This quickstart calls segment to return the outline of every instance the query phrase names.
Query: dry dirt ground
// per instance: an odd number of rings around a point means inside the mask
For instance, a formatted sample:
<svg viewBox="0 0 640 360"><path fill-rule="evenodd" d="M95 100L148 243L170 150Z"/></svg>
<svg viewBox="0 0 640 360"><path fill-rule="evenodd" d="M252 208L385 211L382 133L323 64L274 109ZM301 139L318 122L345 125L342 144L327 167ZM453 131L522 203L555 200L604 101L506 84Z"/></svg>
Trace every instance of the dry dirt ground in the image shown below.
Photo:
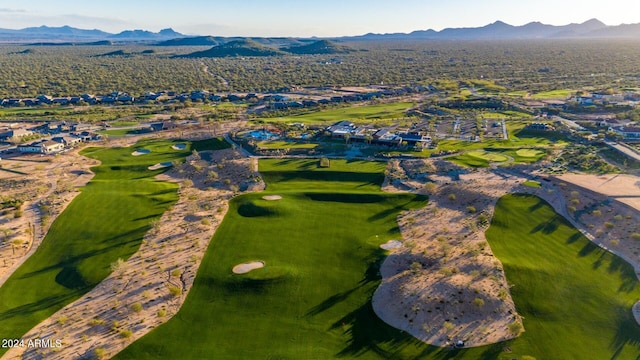
<svg viewBox="0 0 640 360"><path fill-rule="evenodd" d="M55 359L70 359L90 357L96 353L96 349L106 357L111 357L136 339L168 320L178 311L193 283L198 267L211 238L226 212L228 201L238 190L241 184L248 191L262 190L265 186L254 171L253 160L240 155L236 150L229 149L218 151L205 151L190 156L183 165L171 169L157 178L180 183L178 202L162 216L145 237L139 251L126 261L118 261L112 264L113 273L89 293L59 311L24 335L25 339L45 338L62 339L63 347L51 349L33 349L13 348L2 359L38 358ZM109 146L128 146L140 139L136 137L111 140ZM195 130L192 134L182 131L174 136L190 140L208 136ZM162 133L163 137L171 137L171 133ZM216 172L215 178L211 174L212 170Z"/></svg>
<svg viewBox="0 0 640 360"><path fill-rule="evenodd" d="M531 193L543 198L600 246L612 248L638 268L640 261L638 245L632 234L640 232L640 212L626 205L590 191L553 178L540 182L541 188L524 186L523 182L533 177L520 169L484 169L475 171L465 170L444 162L425 160L412 160L399 163L390 162L389 179L384 189L388 191L412 191L431 195L426 208L401 214L399 221L404 241L403 246L390 254L381 267L383 281L373 298L374 311L386 322L430 344L438 346L450 346L461 340L468 346L478 346L498 342L517 336L524 328L513 303L500 261L494 256L484 236L484 231L490 221L496 202L501 196L511 193ZM577 204L577 209L570 208Z"/></svg>

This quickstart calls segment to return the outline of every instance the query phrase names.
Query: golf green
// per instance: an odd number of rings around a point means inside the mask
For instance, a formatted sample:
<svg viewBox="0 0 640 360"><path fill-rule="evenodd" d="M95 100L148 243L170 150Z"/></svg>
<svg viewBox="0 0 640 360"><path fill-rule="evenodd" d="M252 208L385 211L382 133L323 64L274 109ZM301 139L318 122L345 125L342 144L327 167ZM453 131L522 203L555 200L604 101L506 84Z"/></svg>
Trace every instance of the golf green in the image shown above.
<svg viewBox="0 0 640 360"><path fill-rule="evenodd" d="M157 181L153 177L165 170L149 171L148 166L161 162L182 160L190 153L192 148L209 149L229 147L223 140L212 140L194 143L179 152L170 147L176 143L168 140L144 140L129 148L86 148L82 154L100 160L101 164L92 169L96 175L53 223L41 246L23 265L16 270L0 289L0 339L19 339L23 334L67 304L75 300L94 287L110 273L110 265L119 258L126 259L136 252L152 221L161 216L163 212L177 200L177 184ZM136 148L149 150L148 154L137 156L130 155ZM8 349L0 347L0 355Z"/></svg>

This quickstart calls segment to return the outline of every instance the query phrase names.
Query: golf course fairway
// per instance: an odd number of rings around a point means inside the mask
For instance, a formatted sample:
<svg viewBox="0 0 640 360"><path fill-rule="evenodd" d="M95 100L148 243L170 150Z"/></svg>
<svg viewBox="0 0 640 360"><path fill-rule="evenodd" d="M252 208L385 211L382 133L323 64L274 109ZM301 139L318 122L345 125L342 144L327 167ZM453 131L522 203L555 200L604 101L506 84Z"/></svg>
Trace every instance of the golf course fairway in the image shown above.
<svg viewBox="0 0 640 360"><path fill-rule="evenodd" d="M351 164L352 172L335 170L349 168L349 163L333 161L330 169L317 169L314 163L301 160L261 160L260 168L268 183L267 192L240 196L232 201L230 211L216 234L204 259L194 286L180 312L173 318L117 355L118 359L142 358L225 359L249 358L308 359L346 358L385 359L636 359L639 353L640 330L631 313L631 305L640 298L640 290L632 268L620 259L592 244L546 203L535 196L512 195L503 197L498 203L494 219L486 235L493 250L503 262L518 311L524 318L525 332L517 339L483 347L457 349L428 346L407 335L384 324L371 311L370 296L379 282L377 270L383 254L376 245L398 236L394 218L399 210L424 205L424 200L407 194L393 195L376 192L372 183L355 184L366 174L376 175L371 163ZM265 267L240 276L230 272L233 265L252 260L264 261ZM275 193L283 197L277 201L263 200L262 195ZM331 183L336 192L326 191L325 182ZM313 187L325 189L314 193Z"/></svg>
<svg viewBox="0 0 640 360"><path fill-rule="evenodd" d="M542 199L529 195L506 195L498 201L492 222L486 236L495 255L502 261L514 301L518 311L524 318L525 333L519 338L502 344L500 348L507 346L511 352L501 357L508 359L529 355L539 359L637 359L640 353L640 328L632 314L632 305L640 299L640 287L632 266L591 242L559 215Z"/></svg>
<svg viewBox="0 0 640 360"><path fill-rule="evenodd" d="M177 201L177 184L157 181L153 177L165 170L149 171L148 166L161 162L182 160L195 148L203 149L229 147L224 141L214 140L192 143L179 152L171 148L174 142L167 140L142 140L132 147L124 148L103 148L91 147L82 151L83 155L100 160L101 164L92 168L95 176L54 222L40 247L23 265L18 268L0 289L0 339L17 339L40 322L93 288L111 272L110 265L119 258L126 259L136 252L152 221L160 217L167 208ZM137 149L144 149L150 151L145 155L132 157L131 152ZM0 348L0 355L6 352L8 348Z"/></svg>
<svg viewBox="0 0 640 360"><path fill-rule="evenodd" d="M171 320L140 339L115 357L122 359L168 358L197 359L324 359L336 357L393 358L407 358L427 347L414 338L383 323L372 311L370 299L380 281L378 267L386 252L378 247L390 239L400 239L396 217L403 210L421 207L426 204L426 197L409 194L389 194L380 191L385 163L332 160L330 168L318 168L318 160L297 160L260 160L260 170L267 183L267 191L239 196L231 201L229 211L216 233L202 262L193 287L180 311ZM265 267L240 275L232 273L233 266L249 261L263 261ZM262 199L269 194L283 197L275 201Z"/></svg>

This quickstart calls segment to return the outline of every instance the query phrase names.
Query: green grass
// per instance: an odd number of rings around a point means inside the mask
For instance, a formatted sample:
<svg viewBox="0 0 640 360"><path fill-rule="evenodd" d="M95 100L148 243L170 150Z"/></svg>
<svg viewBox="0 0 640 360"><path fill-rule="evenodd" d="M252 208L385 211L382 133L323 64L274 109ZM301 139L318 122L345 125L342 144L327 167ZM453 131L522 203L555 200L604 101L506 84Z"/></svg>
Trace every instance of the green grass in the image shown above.
<svg viewBox="0 0 640 360"><path fill-rule="evenodd" d="M482 118L487 119L519 118L519 119L526 118L533 118L533 116L529 114L523 112L515 111L501 111L499 112L484 112L481 114Z"/></svg>
<svg viewBox="0 0 640 360"><path fill-rule="evenodd" d="M260 148L273 149L313 149L319 146L318 144L312 143L303 143L284 141L264 141L257 144Z"/></svg>
<svg viewBox="0 0 640 360"><path fill-rule="evenodd" d="M495 255L502 261L516 307L524 319L525 333L518 339L497 346L509 346L514 352L497 357L507 359L529 355L541 359L636 359L640 351L640 327L634 320L631 309L634 302L640 299L640 289L633 268L621 259L603 250L589 241L551 208L546 202L534 196L522 195L508 195L498 200L491 226L485 234Z"/></svg>
<svg viewBox="0 0 640 360"><path fill-rule="evenodd" d="M531 98L534 99L540 100L555 99L564 99L570 96L575 93L575 90L567 89L558 89L560 90L555 90L544 92L540 92L532 95Z"/></svg>
<svg viewBox="0 0 640 360"><path fill-rule="evenodd" d="M525 90L521 90L523 91L515 91L507 93L506 94L507 96L516 97L524 97L529 93Z"/></svg>
<svg viewBox="0 0 640 360"><path fill-rule="evenodd" d="M126 349L115 358L125 359L165 358L258 359L272 358L291 359L324 359L337 357L388 358L412 358L429 348L404 333L385 324L373 314L370 299L379 282L378 268L385 254L378 245L400 236L395 218L401 210L423 206L427 199L416 195L383 193L379 189L385 164L332 160L330 168L318 168L318 160L260 160L260 170L267 182L267 192L239 196L231 201L229 211L207 251L193 287L179 313L166 324L161 326ZM252 260L263 260L267 266L244 275L236 275L231 272L233 265ZM277 201L266 201L261 198L266 194L280 194L284 199Z"/></svg>
<svg viewBox="0 0 640 360"><path fill-rule="evenodd" d="M505 162L509 160L509 157L502 154L498 152L490 152L478 150L472 150L460 155L450 158L451 161L458 164L463 166L476 167L488 167L492 163L499 162Z"/></svg>
<svg viewBox="0 0 640 360"><path fill-rule="evenodd" d="M139 122L135 121L115 121L108 123L112 126L117 127L122 127L135 126L139 124ZM151 117L153 115L136 115L136 118L141 118L147 116L147 117Z"/></svg>
<svg viewBox="0 0 640 360"><path fill-rule="evenodd" d="M523 185L528 187L539 188L541 187L541 183L537 181L530 180L522 183Z"/></svg>
<svg viewBox="0 0 640 360"><path fill-rule="evenodd" d="M111 136L118 137L124 136L132 134L136 134L140 131L136 129L116 129L114 130L99 130L98 132L99 134Z"/></svg>
<svg viewBox="0 0 640 360"><path fill-rule="evenodd" d="M409 102L394 103L360 106L342 107L335 109L320 111L297 115L283 117L265 118L260 120L271 122L300 123L310 124L319 123L332 123L344 120L358 122L364 122L386 120L406 117L405 112L415 104Z"/></svg>
<svg viewBox="0 0 640 360"><path fill-rule="evenodd" d="M181 160L191 153L191 145L181 152L170 148L175 142L167 140L144 140L129 148L103 148L93 147L83 150L82 154L100 160L101 165L92 168L96 175L60 216L54 222L40 247L7 281L0 289L0 338L9 339L19 338L28 330L67 304L73 301L94 287L110 273L110 265L119 258L126 259L136 252L152 220L159 218L163 212L177 200L177 184L157 181L153 177L164 170L150 171L146 167L160 162ZM227 143L220 140L205 142L197 142L192 145L210 148L216 143L221 146ZM133 151L141 148L150 149L151 153L141 156L130 156ZM7 350L0 348L0 354Z"/></svg>

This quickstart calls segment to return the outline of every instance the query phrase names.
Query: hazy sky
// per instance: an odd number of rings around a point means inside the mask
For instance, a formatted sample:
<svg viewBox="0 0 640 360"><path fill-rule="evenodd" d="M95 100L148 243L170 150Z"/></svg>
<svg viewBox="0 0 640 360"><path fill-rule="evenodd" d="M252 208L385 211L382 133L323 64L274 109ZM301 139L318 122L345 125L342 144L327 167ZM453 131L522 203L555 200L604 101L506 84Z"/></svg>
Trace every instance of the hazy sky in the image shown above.
<svg viewBox="0 0 640 360"><path fill-rule="evenodd" d="M118 32L129 29L142 29L154 31L169 27L177 31L188 34L234 36L327 36L358 35L370 32L377 33L402 32L431 29L439 30L449 27L472 27L481 26L500 20L513 25L521 25L533 21L556 25L584 22L594 17L609 25L617 25L623 23L640 23L640 1L636 0L395 0L338 0L306 1L280 0L274 1L234 0L102 0L89 2L75 0L40 0L18 1L0 0L0 28L16 29L40 25L57 26L68 25L85 29L99 29L110 32Z"/></svg>

